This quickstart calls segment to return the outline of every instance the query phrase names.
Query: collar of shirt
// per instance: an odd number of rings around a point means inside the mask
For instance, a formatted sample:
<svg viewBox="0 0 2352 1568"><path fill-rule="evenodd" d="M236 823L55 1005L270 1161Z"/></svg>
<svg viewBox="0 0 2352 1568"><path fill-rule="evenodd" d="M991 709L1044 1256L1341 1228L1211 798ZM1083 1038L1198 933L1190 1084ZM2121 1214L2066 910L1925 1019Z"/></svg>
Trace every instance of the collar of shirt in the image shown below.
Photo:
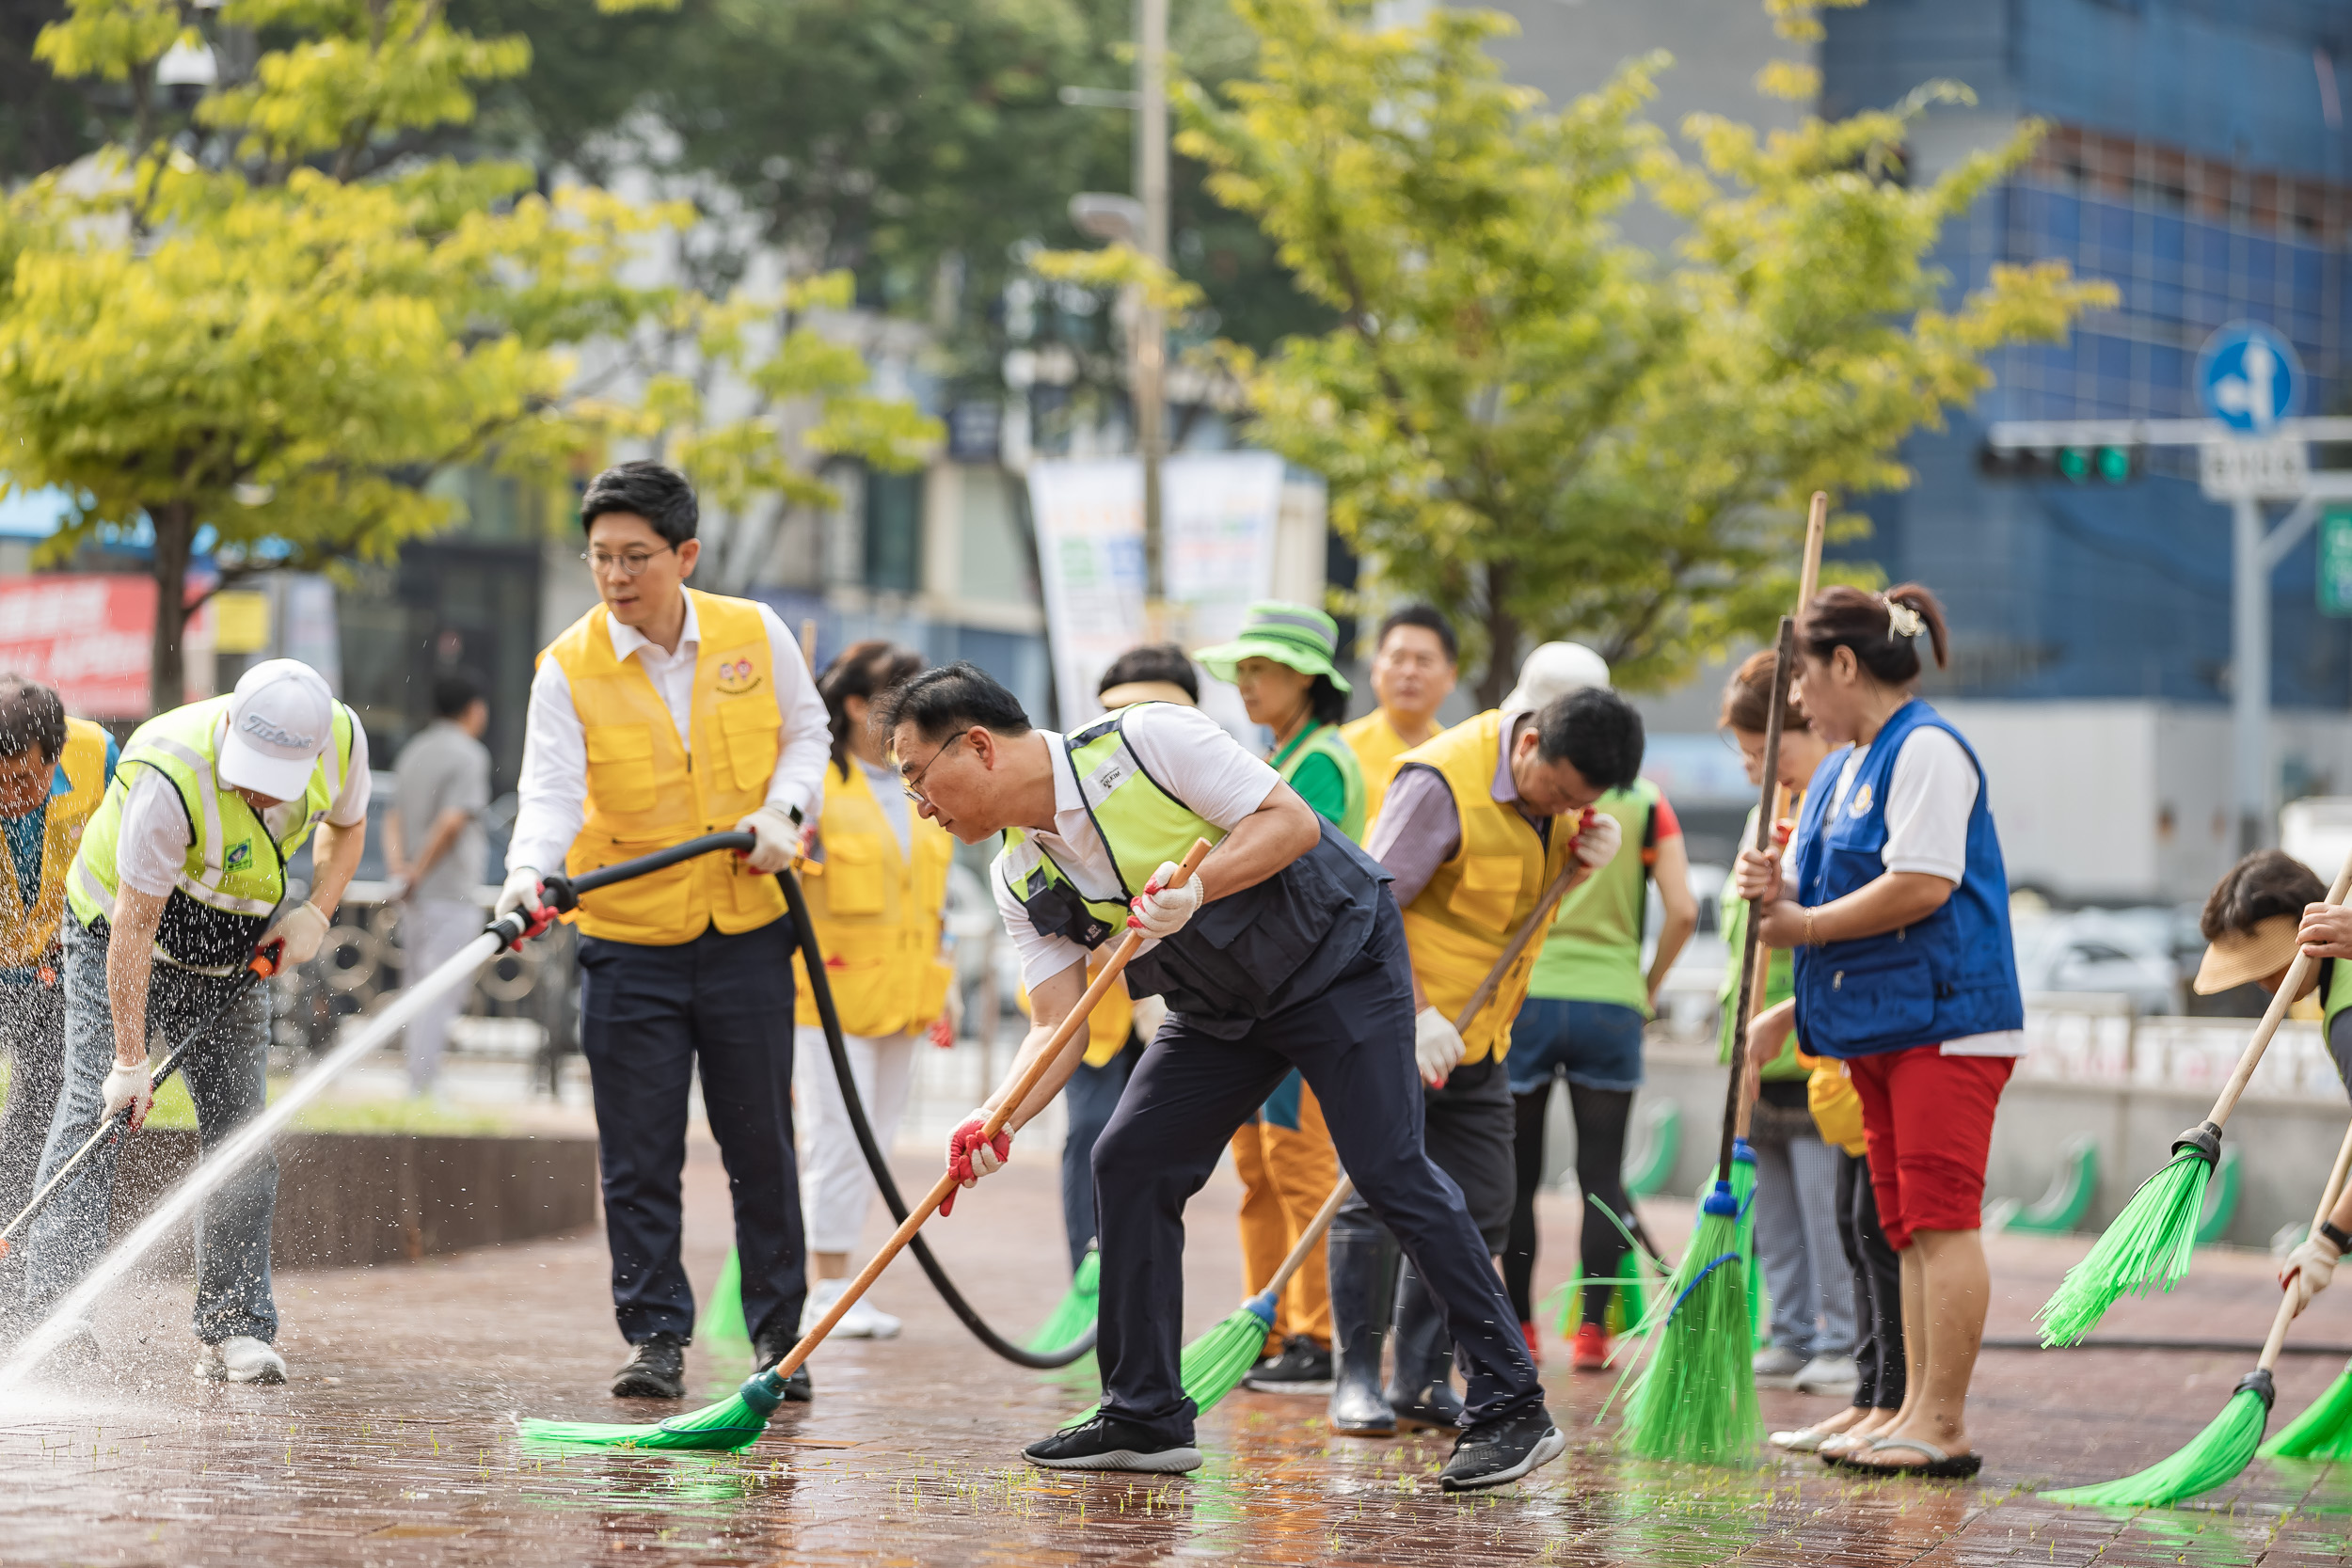
<svg viewBox="0 0 2352 1568"><path fill-rule="evenodd" d="M1517 805L1520 798L1510 765L1521 726L1534 717L1534 709L1505 710L1502 716L1500 752L1491 795L1496 803Z"/></svg>
<svg viewBox="0 0 2352 1568"><path fill-rule="evenodd" d="M698 646L699 639L698 620L691 595L686 595L684 619L676 652L664 651L641 632L608 615L608 629L616 660L624 661L642 650L651 649L653 657L668 660L675 657L691 646Z"/></svg>

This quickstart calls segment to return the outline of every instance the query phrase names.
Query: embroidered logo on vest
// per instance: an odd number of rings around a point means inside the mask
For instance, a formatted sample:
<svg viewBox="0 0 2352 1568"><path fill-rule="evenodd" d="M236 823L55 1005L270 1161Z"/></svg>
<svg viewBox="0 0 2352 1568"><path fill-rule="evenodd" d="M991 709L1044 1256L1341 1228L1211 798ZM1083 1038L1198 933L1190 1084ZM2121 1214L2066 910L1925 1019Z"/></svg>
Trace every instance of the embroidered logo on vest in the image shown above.
<svg viewBox="0 0 2352 1568"><path fill-rule="evenodd" d="M761 678L756 673L753 662L747 658L721 663L717 673L716 688L720 694L729 696L742 695L757 689L761 683Z"/></svg>
<svg viewBox="0 0 2352 1568"><path fill-rule="evenodd" d="M1870 784L1866 781L1858 785L1853 799L1848 809L1851 816L1858 819L1867 815L1871 808L1873 798Z"/></svg>
<svg viewBox="0 0 2352 1568"><path fill-rule="evenodd" d="M232 871L243 868L251 863L252 848L249 841L239 843L230 849L226 857L224 869Z"/></svg>

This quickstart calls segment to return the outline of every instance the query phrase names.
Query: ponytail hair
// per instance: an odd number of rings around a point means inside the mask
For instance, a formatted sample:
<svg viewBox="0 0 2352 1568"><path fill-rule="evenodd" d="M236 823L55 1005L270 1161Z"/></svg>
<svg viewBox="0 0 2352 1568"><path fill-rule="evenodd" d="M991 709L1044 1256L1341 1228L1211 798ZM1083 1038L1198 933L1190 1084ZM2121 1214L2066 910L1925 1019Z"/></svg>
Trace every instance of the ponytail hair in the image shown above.
<svg viewBox="0 0 2352 1568"><path fill-rule="evenodd" d="M1718 724L1740 732L1762 735L1768 732L1777 658L1776 649L1762 649L1751 655L1725 684ZM1784 710L1783 726L1786 731L1809 731L1809 720L1792 695Z"/></svg>
<svg viewBox="0 0 2352 1568"><path fill-rule="evenodd" d="M1805 608L1797 635L1807 655L1826 662L1838 646L1851 648L1860 666L1884 685L1902 687L1918 679L1922 670L1917 639L1928 636L1936 668L1947 667L1948 656L1947 629L1940 603L1929 588L1909 582L1877 594L1841 584L1822 591Z"/></svg>
<svg viewBox="0 0 2352 1568"><path fill-rule="evenodd" d="M882 640L867 640L852 644L829 664L818 681L818 689L828 709L832 761L845 781L850 777L848 747L852 722L847 711L847 701L855 696L872 703L882 694L911 680L926 667L922 657L911 649Z"/></svg>

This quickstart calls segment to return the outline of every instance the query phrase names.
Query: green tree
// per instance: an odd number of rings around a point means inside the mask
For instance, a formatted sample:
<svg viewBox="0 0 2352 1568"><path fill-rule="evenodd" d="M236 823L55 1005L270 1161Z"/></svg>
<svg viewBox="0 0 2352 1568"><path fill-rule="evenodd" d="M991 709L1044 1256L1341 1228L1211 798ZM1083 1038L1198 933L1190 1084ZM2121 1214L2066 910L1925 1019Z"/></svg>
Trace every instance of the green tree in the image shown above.
<svg viewBox="0 0 2352 1568"><path fill-rule="evenodd" d="M1938 308L1941 276L1926 261L1943 227L2029 151L2031 132L1915 189L1895 179L1912 104L1766 138L1726 120L1699 116L1685 127L1701 157L1686 165L1639 116L1663 55L1627 63L1604 87L1554 111L1502 79L1486 45L1511 24L1497 14L1438 9L1420 27L1374 29L1347 0L1235 0L1259 40L1259 78L1185 96L1184 148L1212 166L1211 192L1259 221L1303 288L1341 313L1330 332L1285 341L1273 355L1228 354L1248 394L1256 439L1329 479L1333 523L1375 562L1383 589L1433 600L1474 631L1482 701L1498 701L1531 641L1573 636L1597 644L1633 685L1664 683L1732 635L1763 630L1789 600L1804 495L1891 489L1906 482L1895 446L1989 384L1980 356L2004 341L2061 337L2078 312L2113 296L2056 264L2000 269L1955 312ZM1622 242L1610 217L1645 185L1691 226L1678 268ZM1809 93L1803 74L1782 64L1763 73L1767 91ZM1782 3L1786 31L1811 25L1805 9Z"/></svg>

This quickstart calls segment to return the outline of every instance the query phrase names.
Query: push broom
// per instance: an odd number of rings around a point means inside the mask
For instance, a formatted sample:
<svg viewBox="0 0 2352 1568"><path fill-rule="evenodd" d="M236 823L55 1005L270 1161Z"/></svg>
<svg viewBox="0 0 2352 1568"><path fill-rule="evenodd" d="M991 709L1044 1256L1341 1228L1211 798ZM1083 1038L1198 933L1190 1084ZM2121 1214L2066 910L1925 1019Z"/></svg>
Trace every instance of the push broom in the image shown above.
<svg viewBox="0 0 2352 1568"><path fill-rule="evenodd" d="M2172 1146L2173 1159L2143 1183L2087 1256L2066 1274L2058 1290L2038 1312L2044 1346L2073 1345L2089 1334L2110 1306L2122 1295L2170 1290L2190 1268L2208 1184L2218 1159L2223 1129L2286 1013L2318 960L2299 951L2204 1122L2183 1132ZM2352 889L2352 854L2348 856L2326 900L2332 906L2343 905Z"/></svg>
<svg viewBox="0 0 2352 1568"><path fill-rule="evenodd" d="M945 1172L815 1325L774 1366L753 1375L728 1399L656 1424L585 1423L526 1419L518 1423L519 1435L528 1441L655 1449L736 1450L755 1442L784 1397L786 1380L805 1362L945 1200L957 1190L953 1173ZM1089 1017L1147 938L1131 929L1041 1051L1009 1085L998 1108L982 1124L980 1142L993 1141L1073 1039L1085 1029ZM1191 877L1211 847L1206 840L1197 840L1170 885L1180 885Z"/></svg>
<svg viewBox="0 0 2352 1568"><path fill-rule="evenodd" d="M1628 1402L1624 1431L1628 1451L1647 1459L1714 1464L1739 1461L1751 1449L1761 1423L1752 1364L1754 1337L1741 1242L1742 1205L1734 1193L1735 1142L1746 1101L1744 1067L1736 1059L1727 1079L1716 1181L1703 1202L1695 1232L1664 1291L1666 1308L1651 1326L1652 1357ZM1779 626L1773 692L1769 713L1755 848L1770 849L1780 742L1794 655L1794 619L1783 615ZM1751 1014L1763 911L1759 902L1750 901L1734 1018L1745 1021Z"/></svg>
<svg viewBox="0 0 2352 1568"><path fill-rule="evenodd" d="M2255 1370L2243 1378L2218 1416L2182 1449L2145 1470L2115 1481L2046 1493L2044 1497L2056 1502L2121 1507L2169 1506L2220 1486L2236 1477L2255 1458L2276 1395L2273 1372L2296 1310L2295 1294L2284 1292ZM2348 1129L2323 1192L2312 1226L2314 1232L2332 1212L2352 1165L2352 1126Z"/></svg>

